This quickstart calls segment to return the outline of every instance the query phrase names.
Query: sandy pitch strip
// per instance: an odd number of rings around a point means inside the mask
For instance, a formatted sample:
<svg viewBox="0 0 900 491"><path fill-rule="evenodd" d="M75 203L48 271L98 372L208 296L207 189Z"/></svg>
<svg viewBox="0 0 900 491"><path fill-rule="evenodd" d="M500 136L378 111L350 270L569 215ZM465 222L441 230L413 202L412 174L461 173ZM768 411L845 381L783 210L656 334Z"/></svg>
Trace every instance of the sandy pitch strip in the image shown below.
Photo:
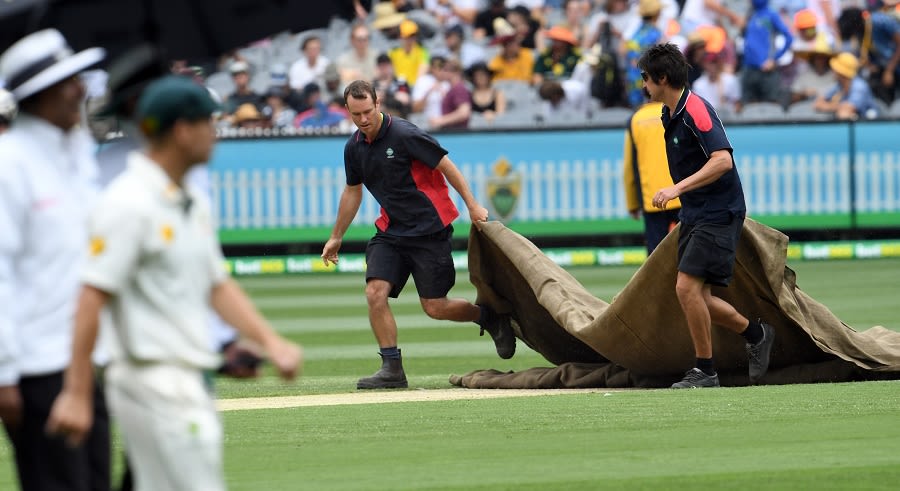
<svg viewBox="0 0 900 491"><path fill-rule="evenodd" d="M362 392L334 394L226 399L216 401L218 411L291 408L299 407L410 402L462 400L556 395L590 393L607 393L620 392L628 389L470 389L455 388L451 389L432 389Z"/></svg>

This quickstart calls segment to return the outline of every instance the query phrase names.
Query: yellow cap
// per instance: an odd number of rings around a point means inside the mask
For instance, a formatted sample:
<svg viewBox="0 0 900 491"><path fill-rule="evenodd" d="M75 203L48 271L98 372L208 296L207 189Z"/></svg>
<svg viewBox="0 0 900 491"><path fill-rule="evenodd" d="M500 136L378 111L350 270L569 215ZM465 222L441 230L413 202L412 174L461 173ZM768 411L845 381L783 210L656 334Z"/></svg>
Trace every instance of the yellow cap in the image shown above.
<svg viewBox="0 0 900 491"><path fill-rule="evenodd" d="M414 21L406 19L402 21L399 27L401 37L406 38L414 35L418 33L418 26Z"/></svg>

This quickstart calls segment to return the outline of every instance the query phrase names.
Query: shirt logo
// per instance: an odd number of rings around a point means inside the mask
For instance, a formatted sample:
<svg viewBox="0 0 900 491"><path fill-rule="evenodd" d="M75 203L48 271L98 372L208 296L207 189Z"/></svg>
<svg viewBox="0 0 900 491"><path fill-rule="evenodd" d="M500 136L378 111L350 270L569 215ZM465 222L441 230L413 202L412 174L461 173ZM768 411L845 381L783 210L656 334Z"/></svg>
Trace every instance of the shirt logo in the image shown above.
<svg viewBox="0 0 900 491"><path fill-rule="evenodd" d="M171 225L163 225L160 230L161 235L163 239L166 243L171 243L174 238L174 231Z"/></svg>
<svg viewBox="0 0 900 491"><path fill-rule="evenodd" d="M394 151L393 149L389 147L386 151L386 158L390 159L394 158Z"/></svg>
<svg viewBox="0 0 900 491"><path fill-rule="evenodd" d="M93 237L90 239L89 252L92 257L95 257L99 255L104 251L105 247L105 241L100 237Z"/></svg>
<svg viewBox="0 0 900 491"><path fill-rule="evenodd" d="M673 139L673 143L676 145L678 145L679 141L677 137L674 137Z"/></svg>

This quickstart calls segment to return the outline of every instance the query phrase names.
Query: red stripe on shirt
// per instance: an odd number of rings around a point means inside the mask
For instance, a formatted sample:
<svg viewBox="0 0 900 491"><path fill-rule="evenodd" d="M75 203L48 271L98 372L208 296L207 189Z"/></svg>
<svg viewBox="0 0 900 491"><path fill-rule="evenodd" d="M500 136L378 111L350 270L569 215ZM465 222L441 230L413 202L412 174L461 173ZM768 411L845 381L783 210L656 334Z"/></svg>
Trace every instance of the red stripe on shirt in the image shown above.
<svg viewBox="0 0 900 491"><path fill-rule="evenodd" d="M695 124L700 131L706 132L712 129L712 120L710 116L709 111L703 101L692 93L689 93L685 106L686 111L690 114Z"/></svg>
<svg viewBox="0 0 900 491"><path fill-rule="evenodd" d="M435 208L443 225L447 227L459 214L456 207L449 197L448 187L443 174L436 169L432 169L420 161L414 160L411 167L411 174L417 189L426 195Z"/></svg>
<svg viewBox="0 0 900 491"><path fill-rule="evenodd" d="M380 210L380 216L376 219L375 224L380 231L385 232L389 226L390 222L390 219L385 210L382 207Z"/></svg>

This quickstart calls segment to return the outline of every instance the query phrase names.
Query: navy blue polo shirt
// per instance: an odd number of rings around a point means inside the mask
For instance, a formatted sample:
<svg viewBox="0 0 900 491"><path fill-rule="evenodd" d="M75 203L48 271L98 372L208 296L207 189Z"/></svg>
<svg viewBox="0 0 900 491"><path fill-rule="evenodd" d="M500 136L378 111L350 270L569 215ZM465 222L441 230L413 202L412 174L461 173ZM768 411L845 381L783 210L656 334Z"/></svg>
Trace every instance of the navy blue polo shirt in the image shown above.
<svg viewBox="0 0 900 491"><path fill-rule="evenodd" d="M699 171L709 160L711 153L720 150L728 150L733 156L733 149L728 139L723 126L712 106L702 98L685 88L672 116L668 107L663 106L662 122L665 128L666 149L671 177L676 184ZM686 224L709 223L729 223L734 216L745 217L746 209L742 187L736 166L728 171L717 180L707 185L685 193L680 196L681 203L680 220Z"/></svg>
<svg viewBox="0 0 900 491"><path fill-rule="evenodd" d="M442 159L448 152L431 136L410 122L382 113L382 126L374 141L369 142L361 131L357 130L347 141L344 151L344 161L347 185L353 186L363 184L381 205L381 216L374 222L379 231L392 235L408 237L426 236L440 231L448 226L459 214L456 207L449 197L448 187L444 175L436 169Z"/></svg>

